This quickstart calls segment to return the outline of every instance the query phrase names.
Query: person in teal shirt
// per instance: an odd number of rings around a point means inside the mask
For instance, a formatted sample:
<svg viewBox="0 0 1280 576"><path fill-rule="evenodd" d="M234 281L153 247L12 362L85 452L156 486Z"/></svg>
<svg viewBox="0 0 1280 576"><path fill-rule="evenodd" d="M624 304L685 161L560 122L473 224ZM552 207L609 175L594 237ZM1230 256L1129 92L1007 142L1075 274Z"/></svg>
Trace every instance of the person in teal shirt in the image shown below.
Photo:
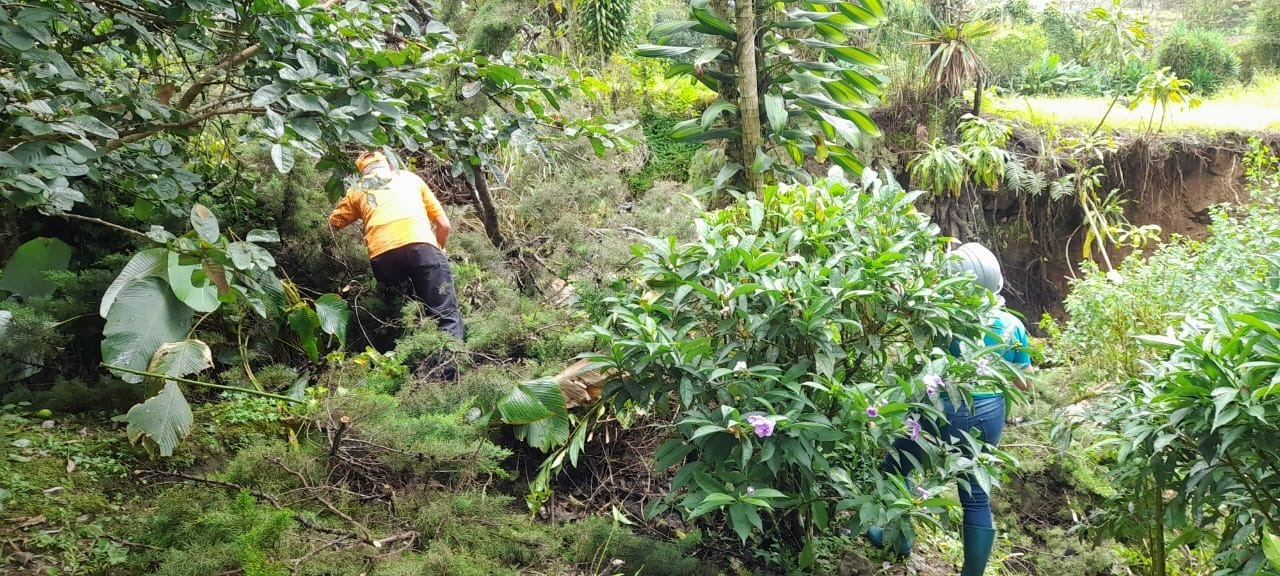
<svg viewBox="0 0 1280 576"><path fill-rule="evenodd" d="M945 422L926 424L927 428L939 438L950 440L966 451L969 443L961 441L965 432L992 446L997 445L1003 432L1006 406L1003 392L996 386L974 389L972 406L954 402L941 393ZM972 476L964 473L959 491L963 516L962 536L964 548L964 562L960 576L983 576L996 537L989 496ZM995 308L987 322L988 333L982 338L985 347L1005 347L1000 357L1022 371L1017 374L1014 383L1019 389L1028 390L1028 384L1022 373L1032 368L1028 335L1022 321L1002 308ZM954 250L963 272L973 274L979 284L998 295L1003 287L1003 278L997 259L989 250L977 243L967 243ZM922 447L915 438L899 438L882 464L882 469L907 477L916 463L925 461ZM905 556L910 553L911 541L901 536L892 547L897 553ZM885 546L882 529L872 528L867 535L876 545ZM963 355L963 344L953 340L948 351L957 358ZM978 359L980 373L987 360Z"/></svg>

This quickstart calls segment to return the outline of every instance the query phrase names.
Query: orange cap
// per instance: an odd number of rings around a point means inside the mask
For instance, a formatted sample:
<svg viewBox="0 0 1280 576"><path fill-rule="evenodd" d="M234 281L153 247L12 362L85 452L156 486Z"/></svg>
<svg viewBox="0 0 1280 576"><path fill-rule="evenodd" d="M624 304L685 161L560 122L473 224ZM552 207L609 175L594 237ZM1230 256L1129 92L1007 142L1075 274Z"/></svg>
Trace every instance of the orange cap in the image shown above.
<svg viewBox="0 0 1280 576"><path fill-rule="evenodd" d="M385 157L381 152L373 151L368 151L361 154L357 159L355 163L358 170L363 173L368 168L379 163L390 166Z"/></svg>

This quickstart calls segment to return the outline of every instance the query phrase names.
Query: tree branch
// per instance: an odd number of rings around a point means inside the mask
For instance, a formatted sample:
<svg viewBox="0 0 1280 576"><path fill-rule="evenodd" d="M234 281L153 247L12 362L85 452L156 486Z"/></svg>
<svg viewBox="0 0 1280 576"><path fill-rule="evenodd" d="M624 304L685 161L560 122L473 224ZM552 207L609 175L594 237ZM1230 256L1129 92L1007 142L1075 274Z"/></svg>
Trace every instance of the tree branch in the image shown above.
<svg viewBox="0 0 1280 576"><path fill-rule="evenodd" d="M208 85L212 83L219 77L227 73L251 59L261 51L262 43L257 43L225 58L216 66L206 72L189 87L184 91L177 104L177 108L186 110ZM327 9L338 3L339 0L326 0L320 7Z"/></svg>
<svg viewBox="0 0 1280 576"><path fill-rule="evenodd" d="M113 223L102 219L70 213L59 213L55 216L65 219L83 221L104 226L133 235L151 242L156 242L142 232Z"/></svg>

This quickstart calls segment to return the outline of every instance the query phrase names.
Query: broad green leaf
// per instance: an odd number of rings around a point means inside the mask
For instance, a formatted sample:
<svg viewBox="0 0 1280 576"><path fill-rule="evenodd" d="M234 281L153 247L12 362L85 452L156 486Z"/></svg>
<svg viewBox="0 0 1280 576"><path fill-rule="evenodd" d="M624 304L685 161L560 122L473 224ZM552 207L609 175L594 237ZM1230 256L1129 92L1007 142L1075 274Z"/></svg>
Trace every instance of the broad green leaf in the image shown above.
<svg viewBox="0 0 1280 576"><path fill-rule="evenodd" d="M709 128L723 112L728 111L734 113L738 113L738 107L735 105L722 99L719 99L708 107L704 112L701 118L701 127L704 131Z"/></svg>
<svg viewBox="0 0 1280 576"><path fill-rule="evenodd" d="M291 311L287 315L287 322L290 328L298 337L303 350L313 362L319 359L318 342L316 331L320 323L319 317L314 310L304 305Z"/></svg>
<svg viewBox="0 0 1280 576"><path fill-rule="evenodd" d="M729 507L729 516L732 527L739 537L742 543L745 544L750 534L753 524L749 517L749 513L755 510L752 505L744 503L738 503Z"/></svg>
<svg viewBox="0 0 1280 576"><path fill-rule="evenodd" d="M698 23L693 29L700 32L720 36L728 39L732 41L737 41L737 33L733 26L709 10L693 7L691 10L691 14Z"/></svg>
<svg viewBox="0 0 1280 576"><path fill-rule="evenodd" d="M569 419L563 395L558 384L550 377L519 383L508 396L499 402L498 411L505 422L519 424L515 431L516 437L545 452L568 441L570 433L569 428Z"/></svg>
<svg viewBox="0 0 1280 576"><path fill-rule="evenodd" d="M1264 530L1262 540L1262 547L1265 555L1273 570L1280 570L1280 536L1271 534L1269 530Z"/></svg>
<svg viewBox="0 0 1280 576"><path fill-rule="evenodd" d="M771 93L766 93L764 97L764 105L767 117L771 128L775 133L780 132L785 128L787 120L787 113L785 99L781 94Z"/></svg>
<svg viewBox="0 0 1280 576"><path fill-rule="evenodd" d="M159 394L130 409L126 416L127 425L127 433L133 443L147 442L158 449L160 456L165 457L171 456L182 438L188 435L193 421L193 416L189 405L177 384L169 380Z"/></svg>
<svg viewBox="0 0 1280 576"><path fill-rule="evenodd" d="M185 340L192 323L192 309L179 301L161 278L147 276L131 280L118 293L107 314L101 347L103 363L143 371L147 369L154 354L163 344ZM141 376L121 373L119 377L127 382L136 383L143 381Z"/></svg>
<svg viewBox="0 0 1280 576"><path fill-rule="evenodd" d="M278 232L274 230L268 230L254 229L249 232L245 239L247 242L260 243L280 243L280 237Z"/></svg>
<svg viewBox="0 0 1280 576"><path fill-rule="evenodd" d="M652 38L660 40L667 38L675 34L689 30L698 25L698 22L690 20L684 21L673 20L661 23L652 28L649 35Z"/></svg>
<svg viewBox="0 0 1280 576"><path fill-rule="evenodd" d="M100 307L100 317L106 318L110 309L118 294L128 283L136 279L152 276L161 277L167 277L168 250L161 248L153 248L140 251L135 254L104 293Z"/></svg>
<svg viewBox="0 0 1280 576"><path fill-rule="evenodd" d="M220 235L220 228L216 217L210 209L200 204L195 204L191 210L190 219L192 225L198 236L206 242L211 243L217 242Z"/></svg>
<svg viewBox="0 0 1280 576"><path fill-rule="evenodd" d="M251 100L253 106L262 108L270 105L278 101L285 93L292 84L286 82L278 81L263 86L253 93Z"/></svg>
<svg viewBox="0 0 1280 576"><path fill-rule="evenodd" d="M315 305L321 328L323 332L337 337L340 344L345 345L345 341L350 311L348 305L338 295L329 293L324 295L317 299Z"/></svg>
<svg viewBox="0 0 1280 576"><path fill-rule="evenodd" d="M636 48L636 55L640 57L655 58L673 58L683 56L700 50L701 48L691 47L663 46L643 44Z"/></svg>
<svg viewBox="0 0 1280 576"><path fill-rule="evenodd" d="M38 237L21 245L9 260L0 276L0 290L20 295L26 298L38 298L52 295L56 287L52 282L45 277L47 272L65 270L70 262L71 247L60 239L44 237Z"/></svg>
<svg viewBox="0 0 1280 576"><path fill-rule="evenodd" d="M293 147L279 143L275 143L271 149L271 155L273 162L280 173L289 173L293 168L295 163Z"/></svg>
<svg viewBox="0 0 1280 576"><path fill-rule="evenodd" d="M180 300L195 311L205 313L215 311L221 304L218 298L218 288L208 279L204 277L203 262L199 261L191 264L182 264L180 255L176 252L169 252L166 270L167 280L174 295ZM194 280L193 276L198 270L202 277L198 280Z"/></svg>
<svg viewBox="0 0 1280 576"><path fill-rule="evenodd" d="M162 345L153 356L147 371L173 377L182 378L214 367L211 351L207 344L199 340L192 339L187 341L167 343Z"/></svg>
<svg viewBox="0 0 1280 576"><path fill-rule="evenodd" d="M526 424L554 416L553 411L543 404L540 397L547 385L544 379L518 383L506 397L499 401L497 407L500 415L505 423L512 424Z"/></svg>

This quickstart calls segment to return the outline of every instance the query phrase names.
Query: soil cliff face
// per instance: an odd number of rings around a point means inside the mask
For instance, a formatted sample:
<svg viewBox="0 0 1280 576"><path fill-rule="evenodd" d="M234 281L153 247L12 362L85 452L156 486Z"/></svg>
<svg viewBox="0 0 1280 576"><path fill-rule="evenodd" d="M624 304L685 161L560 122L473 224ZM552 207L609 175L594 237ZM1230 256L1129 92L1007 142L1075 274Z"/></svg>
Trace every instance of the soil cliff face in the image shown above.
<svg viewBox="0 0 1280 576"><path fill-rule="evenodd" d="M1158 225L1165 240L1177 234L1197 240L1207 236L1211 207L1223 204L1238 204L1249 200L1244 185L1245 170L1242 162L1249 135L1228 134L1215 136L1183 136L1128 141L1106 160L1107 175L1102 190L1120 189L1125 199L1124 214L1132 225ZM1084 232L1081 211L1072 199L1050 202L1046 199L1016 200L1007 192L983 200L994 237L990 239L1002 259L1010 289L1006 295L1010 305L1024 314L1030 325L1045 312L1062 316L1062 300L1069 291L1069 279L1078 273ZM1131 250L1114 248L1109 254L1117 267ZM1000 233L1003 222L1010 230L1020 221L1025 233ZM1262 138L1274 148L1280 148L1280 136L1272 135Z"/></svg>

